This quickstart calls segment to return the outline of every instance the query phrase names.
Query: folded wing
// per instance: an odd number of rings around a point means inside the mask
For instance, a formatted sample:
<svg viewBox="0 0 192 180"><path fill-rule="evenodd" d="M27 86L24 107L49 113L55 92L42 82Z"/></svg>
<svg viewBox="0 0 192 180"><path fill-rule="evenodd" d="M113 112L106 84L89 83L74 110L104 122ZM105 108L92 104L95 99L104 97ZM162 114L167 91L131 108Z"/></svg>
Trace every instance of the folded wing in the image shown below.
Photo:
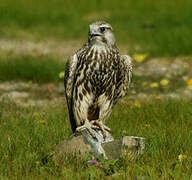
<svg viewBox="0 0 192 180"><path fill-rule="evenodd" d="M65 89L65 93L67 101L68 108L69 112L69 116L73 133L75 132L76 128L77 127L76 122L73 111L73 101L72 97L73 91L74 80L76 72L77 65L78 61L77 55L75 54L69 58L66 64L65 74L64 83Z"/></svg>

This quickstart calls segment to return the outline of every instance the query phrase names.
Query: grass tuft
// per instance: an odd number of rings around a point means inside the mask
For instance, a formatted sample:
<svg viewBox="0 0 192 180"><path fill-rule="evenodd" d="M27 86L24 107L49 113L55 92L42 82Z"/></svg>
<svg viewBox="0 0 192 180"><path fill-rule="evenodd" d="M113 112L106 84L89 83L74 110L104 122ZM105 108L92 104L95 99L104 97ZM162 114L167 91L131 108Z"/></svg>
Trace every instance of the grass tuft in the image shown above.
<svg viewBox="0 0 192 180"><path fill-rule="evenodd" d="M25 57L20 57L9 59L10 58L1 59L0 62L0 81L17 80L31 81L38 82L58 82L59 80L59 73L65 70L65 63L50 58L44 57L33 57L23 56Z"/></svg>

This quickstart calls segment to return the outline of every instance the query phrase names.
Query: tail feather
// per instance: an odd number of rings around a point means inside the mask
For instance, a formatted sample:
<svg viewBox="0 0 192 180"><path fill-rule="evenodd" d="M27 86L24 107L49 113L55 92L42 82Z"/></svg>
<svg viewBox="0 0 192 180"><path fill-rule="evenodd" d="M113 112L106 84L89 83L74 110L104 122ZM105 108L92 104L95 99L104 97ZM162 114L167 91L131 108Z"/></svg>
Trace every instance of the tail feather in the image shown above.
<svg viewBox="0 0 192 180"><path fill-rule="evenodd" d="M73 134L74 133L75 133L77 126L73 111L72 99L69 99L68 97L67 101L69 114L70 122Z"/></svg>

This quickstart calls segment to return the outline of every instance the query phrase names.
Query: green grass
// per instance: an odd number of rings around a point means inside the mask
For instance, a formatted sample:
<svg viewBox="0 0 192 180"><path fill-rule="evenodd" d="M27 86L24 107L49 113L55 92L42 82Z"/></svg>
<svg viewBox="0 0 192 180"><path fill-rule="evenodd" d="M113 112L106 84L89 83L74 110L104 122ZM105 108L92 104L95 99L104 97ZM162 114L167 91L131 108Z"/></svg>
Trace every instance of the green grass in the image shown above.
<svg viewBox="0 0 192 180"><path fill-rule="evenodd" d="M16 80L20 80L38 82L42 83L43 82L58 82L59 80L59 73L65 70L65 63L48 57L38 57L22 56L24 57L11 58L7 58L9 57L0 60L0 80L3 81Z"/></svg>
<svg viewBox="0 0 192 180"><path fill-rule="evenodd" d="M165 0L160 1L146 0L130 0L126 1L108 0L103 1L99 0L85 0L81 1L75 0L71 1L67 0L63 1L59 0L18 0L14 1L10 0L1 0L0 7L0 39L11 39L28 40L36 42L40 41L47 42L44 40L54 39L54 43L61 40L69 40L78 39L87 41L88 24L97 20L105 20L113 25L118 45L123 43L129 54L138 53L149 53L148 57L159 56L173 56L192 55L192 38L191 34L192 24L192 12L191 10L192 4L191 0L180 1L182 0L169 1ZM53 58L48 56L35 56L8 57L13 52L9 52L6 58L1 55L0 60L0 81L13 80L20 80L42 82L58 82L58 73L64 70L64 64ZM65 48L62 42L62 48Z"/></svg>
<svg viewBox="0 0 192 180"><path fill-rule="evenodd" d="M104 169L99 169L93 166L87 164L89 156L79 159L72 157L65 160L63 166L54 163L52 159L51 145L45 124L42 121L44 113L48 122L51 136L53 140L53 144L57 144L65 138L69 137L71 133L66 104L60 107L50 107L46 109L30 108L23 109L16 106L6 99L0 103L0 131L2 135L0 138L0 179L87 179L91 178L100 179L107 178L115 172L122 173L124 178L135 179L136 176L144 176L148 179L183 179L189 180L192 176L191 170L192 168L192 159L191 155L192 143L192 133L191 129L192 125L192 103L188 102L171 100L167 101L155 101L150 104L142 104L141 108L118 105L115 108L107 124L113 130L112 134L117 138L123 135L132 135L146 137L146 146L144 154L134 160L122 159L115 161L104 161ZM179 163L178 156L179 154L184 154L188 157ZM147 123L151 126L146 126Z"/></svg>
<svg viewBox="0 0 192 180"><path fill-rule="evenodd" d="M12 37L23 38L23 32L27 32L31 35L38 39L56 38L57 39L87 39L88 24L96 20L106 20L113 25L118 44L122 43L126 45L130 53L141 52L149 53L152 56L165 56L192 55L192 41L191 32L192 24L192 13L191 9L192 5L192 0L187 0L183 1L179 0L164 0L160 1L146 0L140 0L136 1L132 0L127 1L107 0L103 1L99 0L82 0L84 1L75 0L71 1L67 0L63 1L57 0L27 0L19 0L15 1L9 0L1 0L0 7L0 15L1 37Z"/></svg>
<svg viewBox="0 0 192 180"><path fill-rule="evenodd" d="M57 144L72 134L70 126L66 104L44 108L31 107L27 108L20 108L8 99L0 100L0 179L98 179L110 178L116 172L123 174L123 178L135 179L143 176L147 179L182 179L190 180L192 176L192 159L191 155L192 143L192 102L153 100L152 103L144 104L139 108L121 103L115 107L107 124L113 130L112 134L116 138L126 135L141 136L146 138L146 146L144 154L133 160L123 158L115 161L102 161L105 168L101 169L87 164L90 156L79 159L72 157L67 157L62 166L55 163L52 158L53 154L51 150L52 144ZM57 41L76 39L87 39L88 24L96 20L105 20L113 25L118 44L124 44L130 54L135 53L149 53L149 57L158 56L173 56L192 55L192 38L191 34L192 24L192 0L168 0L157 1L147 0L130 0L126 1L108 0L103 1L99 0L66 1L56 0L1 0L0 7L0 38L39 41L53 39ZM0 81L19 80L38 82L59 82L58 74L65 69L65 63L49 56L29 56L12 57L11 52L6 56L0 56ZM143 82L151 83L155 81L159 82L163 77L151 77L133 76L134 88L137 92L159 92L166 93L178 88L186 86L186 82L179 77L172 77L168 86L163 88L161 86L154 91L149 86L142 87ZM48 122L53 143L50 141L44 120L44 114ZM187 158L181 162L177 159L179 154L184 154Z"/></svg>

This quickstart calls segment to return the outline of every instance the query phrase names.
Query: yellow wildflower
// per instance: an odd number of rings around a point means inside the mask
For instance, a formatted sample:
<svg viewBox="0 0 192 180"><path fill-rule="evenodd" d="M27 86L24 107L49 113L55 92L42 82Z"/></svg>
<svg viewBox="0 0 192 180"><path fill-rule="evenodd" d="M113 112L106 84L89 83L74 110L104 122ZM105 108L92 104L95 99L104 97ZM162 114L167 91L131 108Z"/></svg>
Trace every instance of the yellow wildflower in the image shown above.
<svg viewBox="0 0 192 180"><path fill-rule="evenodd" d="M59 74L59 78L62 79L64 78L65 73L64 72L60 72Z"/></svg>
<svg viewBox="0 0 192 180"><path fill-rule="evenodd" d="M149 83L146 82L143 82L142 85L145 86Z"/></svg>
<svg viewBox="0 0 192 180"><path fill-rule="evenodd" d="M160 84L163 86L167 86L169 84L169 80L165 79L164 79L160 81Z"/></svg>
<svg viewBox="0 0 192 180"><path fill-rule="evenodd" d="M150 128L152 126L149 124L145 124L146 129L147 128Z"/></svg>
<svg viewBox="0 0 192 180"><path fill-rule="evenodd" d="M188 86L192 86L192 78L191 78L187 80L187 84Z"/></svg>
<svg viewBox="0 0 192 180"><path fill-rule="evenodd" d="M123 130L123 135L126 135L127 134L127 130Z"/></svg>
<svg viewBox="0 0 192 180"><path fill-rule="evenodd" d="M145 60L148 55L149 54L135 54L132 56L135 61L140 63L141 62Z"/></svg>
<svg viewBox="0 0 192 180"><path fill-rule="evenodd" d="M180 154L178 157L178 158L180 162L187 158L187 156L186 155Z"/></svg>
<svg viewBox="0 0 192 180"><path fill-rule="evenodd" d="M139 102L135 102L134 106L138 108L141 108L141 104Z"/></svg>
<svg viewBox="0 0 192 180"><path fill-rule="evenodd" d="M152 83L150 85L151 88L155 88L159 87L159 84L156 82Z"/></svg>
<svg viewBox="0 0 192 180"><path fill-rule="evenodd" d="M155 97L158 101L159 100L161 99L161 96L159 95Z"/></svg>
<svg viewBox="0 0 192 180"><path fill-rule="evenodd" d="M40 118L39 123L44 123L44 121L45 120L41 119Z"/></svg>

